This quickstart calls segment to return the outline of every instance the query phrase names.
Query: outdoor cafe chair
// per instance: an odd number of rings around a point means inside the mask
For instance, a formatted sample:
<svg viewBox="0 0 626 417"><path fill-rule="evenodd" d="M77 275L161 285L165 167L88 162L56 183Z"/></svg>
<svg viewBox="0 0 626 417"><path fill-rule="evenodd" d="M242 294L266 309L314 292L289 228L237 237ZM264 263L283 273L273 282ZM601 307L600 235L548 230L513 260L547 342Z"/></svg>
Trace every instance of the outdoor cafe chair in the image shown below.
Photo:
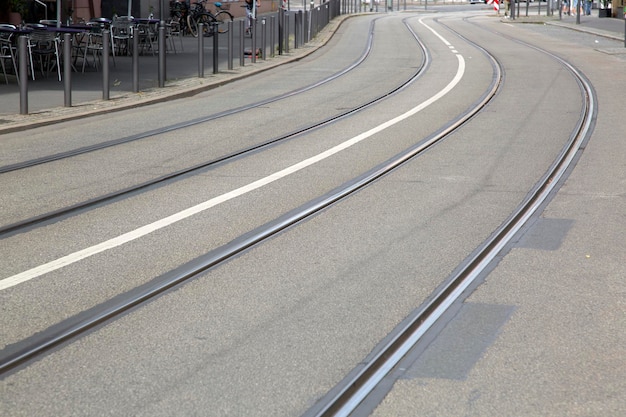
<svg viewBox="0 0 626 417"><path fill-rule="evenodd" d="M6 65L5 61L10 60L13 70L19 85L19 77L17 67L16 59L17 53L17 49L14 44L12 40L13 33L7 32L0 32L0 63L4 75L5 81L8 85L8 79L6 69ZM0 26L9 29L15 29L16 27L12 25L8 25L2 24Z"/></svg>
<svg viewBox="0 0 626 417"><path fill-rule="evenodd" d="M56 66L58 78L61 82L60 59L59 46L60 40L55 32L46 30L36 29L29 34L27 43L33 80L35 79L34 62L38 62L42 75L46 75ZM44 67L46 71L44 74Z"/></svg>
<svg viewBox="0 0 626 417"><path fill-rule="evenodd" d="M103 59L103 53L104 49L103 40L103 32L100 25L92 25L92 30L87 33L86 40L83 50L83 59L82 72L84 72L87 63L91 54L93 65L97 70L101 63L101 59ZM113 63L115 66L115 55L112 53Z"/></svg>
<svg viewBox="0 0 626 417"><path fill-rule="evenodd" d="M176 53L176 47L174 37L178 37L180 43L181 51L184 51L181 25L180 21L180 17L176 16L170 19L170 21L166 23L166 36L169 41L174 53Z"/></svg>
<svg viewBox="0 0 626 417"><path fill-rule="evenodd" d="M113 54L121 55L123 53L130 54L130 44L133 33L133 16L119 16L114 18L110 28L111 29L112 51Z"/></svg>
<svg viewBox="0 0 626 417"><path fill-rule="evenodd" d="M143 53L147 49L151 51L152 55L155 55L155 48L157 41L157 34L155 24L149 23L138 23L136 27L136 33L138 37L139 53Z"/></svg>

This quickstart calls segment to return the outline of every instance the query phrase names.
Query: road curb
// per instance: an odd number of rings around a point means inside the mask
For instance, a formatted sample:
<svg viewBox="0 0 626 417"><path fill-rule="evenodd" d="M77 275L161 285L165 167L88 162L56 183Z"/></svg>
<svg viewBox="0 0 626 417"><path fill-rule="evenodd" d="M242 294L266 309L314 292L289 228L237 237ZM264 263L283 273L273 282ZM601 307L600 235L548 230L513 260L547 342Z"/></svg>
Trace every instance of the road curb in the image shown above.
<svg viewBox="0 0 626 417"><path fill-rule="evenodd" d="M2 115L3 124L0 124L0 134L22 131L78 119L90 116L96 116L188 97L270 70L279 66L298 61L309 55L328 43L340 25L347 19L356 15L341 15L334 19L309 43L297 49L291 49L289 53L276 56L267 60L258 60L232 71L227 71L201 78L190 78L167 82L165 88L155 88L136 93L130 92L125 92L108 100L97 100L80 103L71 107L57 107L43 110L25 115L17 114Z"/></svg>

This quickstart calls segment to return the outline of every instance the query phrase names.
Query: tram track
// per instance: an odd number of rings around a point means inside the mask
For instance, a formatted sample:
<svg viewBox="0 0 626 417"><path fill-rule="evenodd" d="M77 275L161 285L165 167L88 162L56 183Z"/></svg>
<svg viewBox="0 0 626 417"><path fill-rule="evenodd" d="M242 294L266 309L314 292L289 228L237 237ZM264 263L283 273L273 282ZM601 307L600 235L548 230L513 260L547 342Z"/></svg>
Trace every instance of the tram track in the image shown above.
<svg viewBox="0 0 626 417"><path fill-rule="evenodd" d="M461 302L484 277L484 273L507 249L507 242L518 233L525 223L539 212L561 185L583 148L593 126L596 110L595 94L585 77L577 69L555 56L572 74L577 75L582 94L587 100L581 113L581 117L570 138L554 162L533 188L515 212L475 251L462 263L448 279L444 288L440 288L411 317L411 322L401 334L395 333L388 350L377 352L377 357L358 370L363 374L364 380L351 379L333 390L305 415L347 415L356 410L373 390L377 389L376 380L381 380L421 341L421 337L431 331L448 306ZM75 334L66 333L67 337L54 340L50 338L51 345L13 365L9 364L5 370L0 369L0 378L23 365L27 366L29 362L50 349L94 329L99 325L169 289L222 262L239 253L306 218L298 216L308 206L311 216L338 201L338 189L309 203L272 222L236 239L230 243L167 274L171 278L177 275L181 281L157 282L164 275L136 290L134 295L135 305L129 294L122 294L123 302L118 299L118 312L114 312L113 303L98 306L82 316L84 323L64 321L61 325L75 329ZM368 172L372 175L370 183L381 177ZM99 316L92 314L96 309L102 309ZM473 115L464 115L466 122ZM376 167L381 169L391 161ZM382 357L380 364L372 363ZM492 94L497 95L497 85ZM335 395L340 389L342 396ZM57 331L62 326L54 326ZM35 342L34 337L27 342ZM155 291L150 294L149 287ZM490 103L486 100L483 107Z"/></svg>
<svg viewBox="0 0 626 417"><path fill-rule="evenodd" d="M187 263L174 270L154 279L150 282L91 309L87 312L69 318L47 330L40 332L28 339L14 345L0 353L0 374L4 374L17 367L24 365L62 343L82 334L104 322L114 319L129 309L139 305L221 263L309 217L356 192L419 155L445 138L469 120L484 107L497 94L501 74L494 62L494 72L499 75L494 76L490 85L479 99L471 107L431 135L418 143L323 196L317 198L264 225L233 240L229 243ZM446 88L448 92L460 78L459 72ZM404 117L408 117L414 113L408 112ZM416 38L415 32L407 25ZM460 64L462 59L458 54Z"/></svg>
<svg viewBox="0 0 626 417"><path fill-rule="evenodd" d="M463 302L499 260L514 238L532 218L538 214L560 187L578 159L593 130L597 113L597 100L592 86L585 76L569 62L553 53L505 34L489 31L492 33L547 55L558 62L572 74L580 88L583 104L579 120L570 137L555 160L535 186L517 208L488 239L466 258L433 294L427 298L426 302L411 314L400 329L396 329L386 344L379 349L368 362L360 366L351 373L352 377L348 378L328 392L326 396L304 414L305 417L347 416L353 414L379 386L381 383L422 340L452 305ZM438 22L467 42L471 43L485 52L495 61L495 57L479 46L445 24ZM473 22L470 23L486 31L487 29Z"/></svg>
<svg viewBox="0 0 626 417"><path fill-rule="evenodd" d="M150 189L199 171L209 169L219 164L227 163L297 137L358 113L402 91L421 77L430 64L430 57L425 46L413 31L412 35L422 51L422 60L411 75L393 88L369 100L326 118L285 134L266 140L261 143L223 155L212 160L190 166L101 196L76 203L70 206L51 211L6 225L0 226L0 239L40 227L91 209ZM365 49L359 58L349 66L321 80L298 89L247 105L206 116L95 145L73 150L2 167L0 167L0 174L7 173L84 154L166 133L180 130L225 117L234 115L306 92L335 80L355 69L365 61L371 52L374 36L375 19L371 22Z"/></svg>
<svg viewBox="0 0 626 417"><path fill-rule="evenodd" d="M252 103L201 117L161 127L132 135L67 151L61 152L8 165L0 166L0 174L21 170L31 167L89 153L151 137L181 130L213 121L224 117L231 116L298 95L333 81L349 73L363 63L371 53L374 36L374 29L377 18L371 22L365 47L361 55L350 65L322 79L303 87ZM277 139L250 148L234 152L233 155L240 155L263 147L279 140ZM304 127L303 132L310 127ZM340 113L336 118L342 117ZM314 124L309 128L314 128ZM321 124L326 123L322 120Z"/></svg>

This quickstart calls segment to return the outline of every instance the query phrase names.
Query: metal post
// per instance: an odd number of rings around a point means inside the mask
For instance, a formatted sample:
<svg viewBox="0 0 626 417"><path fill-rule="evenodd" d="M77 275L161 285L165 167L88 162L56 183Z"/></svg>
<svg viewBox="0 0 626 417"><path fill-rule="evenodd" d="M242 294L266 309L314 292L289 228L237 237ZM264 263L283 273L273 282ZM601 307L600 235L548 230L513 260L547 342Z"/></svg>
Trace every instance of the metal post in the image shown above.
<svg viewBox="0 0 626 417"><path fill-rule="evenodd" d="M299 17L301 13L301 11L299 11L294 14L294 49L297 49L300 41L299 36L300 38L299 29Z"/></svg>
<svg viewBox="0 0 626 417"><path fill-rule="evenodd" d="M275 29L276 21L275 16L271 16L270 19L270 56L273 57L275 56L275 44L276 46L275 39Z"/></svg>
<svg viewBox="0 0 626 417"><path fill-rule="evenodd" d="M132 65L133 77L133 92L137 93L139 91L138 62L139 38L139 34L134 30L132 39L133 39Z"/></svg>
<svg viewBox="0 0 626 417"><path fill-rule="evenodd" d="M245 24L244 20L241 20L240 23L239 32L240 38L239 47L239 51L240 65L242 68L245 64Z"/></svg>
<svg viewBox="0 0 626 417"><path fill-rule="evenodd" d="M228 66L227 64L228 70L233 70L233 45L234 43L233 24L232 20L227 22L228 32Z"/></svg>
<svg viewBox="0 0 626 417"><path fill-rule="evenodd" d="M213 22L212 24L213 28L213 49L212 53L213 61L213 74L217 74L219 72L218 67L219 63L218 59L219 57L219 43L218 30L218 26L217 22ZM201 36L200 33L199 36Z"/></svg>
<svg viewBox="0 0 626 417"><path fill-rule="evenodd" d="M285 13L285 28L284 32L285 38L285 44L284 48L286 53L289 53L289 38L290 30L289 13Z"/></svg>
<svg viewBox="0 0 626 417"><path fill-rule="evenodd" d="M18 38L19 75L20 83L19 82L20 96L20 114L28 114L28 68L27 64L29 61L27 49L27 36L23 35Z"/></svg>
<svg viewBox="0 0 626 417"><path fill-rule="evenodd" d="M304 18L303 24L304 42L305 44L309 42L310 40L310 12L308 11L304 11L303 20Z"/></svg>
<svg viewBox="0 0 626 417"><path fill-rule="evenodd" d="M529 9L530 1L526 1L526 12L525 16L528 17L529 15ZM573 0L569 0L571 1Z"/></svg>
<svg viewBox="0 0 626 417"><path fill-rule="evenodd" d="M102 84L103 92L103 100L109 100L110 96L109 75L109 66L110 44L109 42L110 38L109 31L105 29L102 33L103 47L102 56L103 86Z"/></svg>
<svg viewBox="0 0 626 417"><path fill-rule="evenodd" d="M283 49L284 27L284 17L286 14L282 8L279 10L278 27L278 54L281 55L283 54Z"/></svg>
<svg viewBox="0 0 626 417"><path fill-rule="evenodd" d="M261 41L261 50L262 60L266 60L267 56L266 55L267 36L266 32L267 32L266 18L264 16L261 20L262 24L262 29L261 34L262 38Z"/></svg>
<svg viewBox="0 0 626 417"><path fill-rule="evenodd" d="M256 48L257 44L256 39L256 17L251 18L251 28L250 26L252 39L251 54L251 61L252 63L256 63L256 53L257 49Z"/></svg>
<svg viewBox="0 0 626 417"><path fill-rule="evenodd" d="M165 86L166 72L166 50L165 27L165 22L162 17L159 23L158 39L159 45L158 63L159 81L159 87L162 88Z"/></svg>
<svg viewBox="0 0 626 417"><path fill-rule="evenodd" d="M71 80L72 62L71 51L71 33L65 33L63 37L63 54L64 66L63 70L64 82L64 107L72 107L71 86Z"/></svg>
<svg viewBox="0 0 626 417"><path fill-rule="evenodd" d="M198 27L198 77L203 79L204 75L204 35L203 37L204 24L199 22Z"/></svg>

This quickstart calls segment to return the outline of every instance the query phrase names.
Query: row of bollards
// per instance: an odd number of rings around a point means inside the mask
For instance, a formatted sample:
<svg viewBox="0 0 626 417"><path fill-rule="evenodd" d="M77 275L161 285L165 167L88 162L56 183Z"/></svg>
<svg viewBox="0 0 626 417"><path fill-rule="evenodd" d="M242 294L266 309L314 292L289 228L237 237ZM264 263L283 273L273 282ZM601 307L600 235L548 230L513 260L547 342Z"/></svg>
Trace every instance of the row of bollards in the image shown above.
<svg viewBox="0 0 626 417"><path fill-rule="evenodd" d="M29 60L28 55L28 37L23 35L18 38L19 75L20 107L20 114L28 114L28 64ZM66 32L63 36L63 69L64 91L64 107L72 107L72 74L71 34ZM110 96L108 59L103 59L102 68L102 81L103 89L102 96L103 100L109 100ZM110 53L110 44L108 31L104 30L102 34L103 42L103 48L102 55L108 57ZM134 92L139 91L136 87L138 76L137 56L133 55L133 78Z"/></svg>
<svg viewBox="0 0 626 417"><path fill-rule="evenodd" d="M273 56L277 46L279 56L289 52L289 13L283 9L279 9L278 16L278 28L274 16L269 16L270 24L268 25L265 17L260 19L261 31L260 50L257 43L256 18L251 23L251 62L256 63L258 52L262 60L267 59L267 31L270 31L271 56ZM18 40L20 108L20 114L28 114L28 41L27 36L20 36ZM63 61L64 107L72 107L72 33L63 33ZM294 48L298 48L310 39L312 26L316 26L313 10L295 14ZM109 57L112 52L111 38L109 30L102 30L102 100L110 100L110 76L109 59L103 57ZM158 30L158 88L164 88L166 77L166 45L165 22L160 20ZM139 93L139 36L132 36L132 92ZM213 74L217 74L219 70L219 34L217 21L209 30L213 37ZM204 24L200 23L198 41L198 77L204 78ZM234 46L234 22L228 22L228 39L228 70L233 70ZM240 66L244 67L246 54L244 42L245 20L240 20L239 25L239 33L240 39L239 46ZM275 42L276 31L278 36L278 42Z"/></svg>

